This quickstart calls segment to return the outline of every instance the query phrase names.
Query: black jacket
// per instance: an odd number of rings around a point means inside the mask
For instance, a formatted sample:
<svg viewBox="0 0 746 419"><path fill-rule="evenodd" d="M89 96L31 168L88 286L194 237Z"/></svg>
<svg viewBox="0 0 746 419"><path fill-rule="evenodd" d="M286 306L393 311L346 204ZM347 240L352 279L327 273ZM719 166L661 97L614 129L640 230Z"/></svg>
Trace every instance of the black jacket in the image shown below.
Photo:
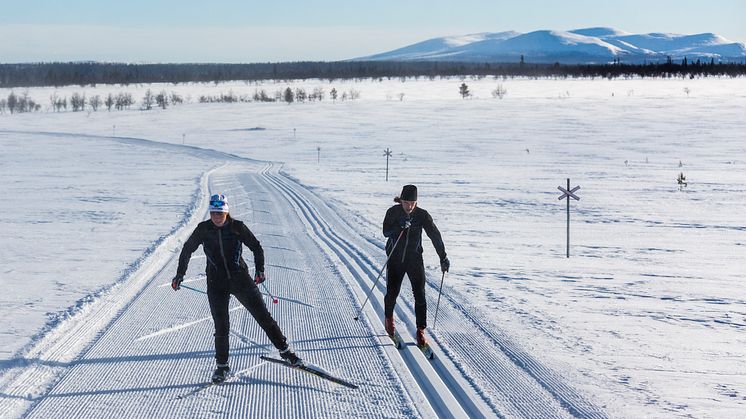
<svg viewBox="0 0 746 419"><path fill-rule="evenodd" d="M180 255L177 274L185 275L191 255L201 244L207 259L206 272L209 278L216 274L231 279L231 272L242 271L247 273L248 269L242 255L242 244L246 245L253 253L256 271L264 272L264 254L260 243L253 234L243 222L229 218L222 227L217 227L210 219L199 223L189 238L185 243Z"/></svg>
<svg viewBox="0 0 746 419"><path fill-rule="evenodd" d="M383 233L388 239L386 246L387 255L391 254L391 249L402 231L401 224L401 220L409 217L412 226L404 231L389 262L400 263L407 258L407 255L417 255L419 258L423 252L422 241L422 233L423 229L431 240L436 251L441 260L447 256L440 232L434 223L429 213L422 208L416 207L408 217L401 205L397 204L389 208L386 213L383 224Z"/></svg>

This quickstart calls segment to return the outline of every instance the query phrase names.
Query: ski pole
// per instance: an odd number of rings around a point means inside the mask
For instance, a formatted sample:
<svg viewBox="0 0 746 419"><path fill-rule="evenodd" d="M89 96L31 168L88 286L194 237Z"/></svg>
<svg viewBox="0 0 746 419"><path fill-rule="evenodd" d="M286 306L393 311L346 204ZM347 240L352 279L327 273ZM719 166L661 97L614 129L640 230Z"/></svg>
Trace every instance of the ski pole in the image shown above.
<svg viewBox="0 0 746 419"><path fill-rule="evenodd" d="M261 284L265 290L272 300L273 304L278 304L279 301L278 298L274 297L263 282Z"/></svg>
<svg viewBox="0 0 746 419"><path fill-rule="evenodd" d="M180 287L180 288L184 288L197 292L205 294L207 294L206 292L195 288L193 288L189 286L181 284Z"/></svg>
<svg viewBox="0 0 746 419"><path fill-rule="evenodd" d="M365 301L359 310L357 315L354 318L354 320L358 321L363 309L367 303L373 290L377 284L382 275L385 268L391 256L393 255L394 251L404 232L404 230L402 230L399 235L392 248L391 251L381 269L373 285L368 292Z"/></svg>
<svg viewBox="0 0 746 419"><path fill-rule="evenodd" d="M436 310L435 315L433 322L433 329L435 329L435 324L436 326L438 312L440 299L442 293L442 289L445 275L446 271L443 271L442 276L438 298L436 306Z"/></svg>

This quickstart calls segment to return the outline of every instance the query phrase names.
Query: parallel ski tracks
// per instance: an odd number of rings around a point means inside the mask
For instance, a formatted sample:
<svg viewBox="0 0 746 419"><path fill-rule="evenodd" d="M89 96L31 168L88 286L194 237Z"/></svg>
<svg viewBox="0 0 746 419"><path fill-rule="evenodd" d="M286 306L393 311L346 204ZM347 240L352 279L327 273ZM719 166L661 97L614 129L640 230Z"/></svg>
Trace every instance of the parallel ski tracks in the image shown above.
<svg viewBox="0 0 746 419"><path fill-rule="evenodd" d="M397 372L406 383L413 383L419 388L411 389L411 398L416 401L426 398L430 406L419 407L421 416L468 417L516 416L525 417L605 417L601 409L591 404L565 383L557 373L545 367L508 338L486 328L477 316L453 298L444 294L438 321L439 329L432 342L437 359L429 362L413 347L411 335L403 334L407 346L401 352L391 347L386 352L395 367L400 365L407 370ZM0 378L0 385L7 388L12 380L14 392L0 402L0 411L20 413L34 406L42 393L49 393L65 369L92 346L144 291L143 281L159 275L166 265L149 261L162 255L155 255L142 265L136 281L129 281L116 297L125 303L106 304L106 313L85 313L97 322L77 322L73 331L63 328L56 330L35 348L36 363L16 369L20 374L12 378L9 373ZM261 170L261 177L286 198L310 227L315 241L333 252L355 279L355 283L347 284L361 302L378 273L382 262L369 255L382 253L382 249L361 236L359 245L351 242L359 236L344 221L327 222L337 214L305 188L279 174L275 166L270 165ZM381 293L385 288L385 278L378 285L378 291L365 312L374 329L383 330L380 318L382 311ZM414 316L406 296L402 295L403 302L397 306L397 315L409 331L414 328ZM91 342L73 355L68 349L77 340ZM49 382L49 387L39 389L39 382ZM390 343L384 334L380 342Z"/></svg>
<svg viewBox="0 0 746 419"><path fill-rule="evenodd" d="M443 333L449 337L441 340L439 332L431 344L436 350L436 360L431 362L405 351L401 353L406 366L417 379L421 391L439 415L457 417L465 414L472 417L511 416L536 417L606 417L601 409L589 402L574 389L566 385L559 374L545 367L509 340L490 330L464 307L448 296L443 297L452 310L446 310L442 302L439 325L448 323L462 325ZM302 193L305 189L277 173L279 171L270 165L261 172L269 183L282 192L306 220L314 235L332 251L353 275L364 295L379 272L380 262L372 260L361 247L367 244L376 251L382 250L363 238L363 245L356 246L339 234L320 214L320 210L328 210L331 217L334 212L310 201L316 197ZM381 330L380 317L382 310L381 296L371 300L372 307L365 312ZM413 312L402 307L411 303L398 304L397 311L409 330L414 328ZM377 286L381 293L385 288L385 278ZM410 347L414 344L411 336L404 334ZM343 223L335 223L340 228L352 231ZM461 391L451 391L458 387ZM429 281L431 288L436 287Z"/></svg>
<svg viewBox="0 0 746 419"><path fill-rule="evenodd" d="M414 382L425 396L435 412L442 417L487 417L495 415L494 409L488 406L472 394L463 381L444 368L437 372L429 362L413 346L412 338L404 341L409 344L402 353L405 366L416 378ZM354 246L340 236L320 216L298 192L284 180L272 173L269 168L262 173L273 185L284 192L290 201L294 203L311 226L313 233L335 253L357 280L361 290L365 290L369 285L370 280L378 275L377 268L372 261L360 252L355 250ZM443 382L460 382L462 391L453 392ZM377 329L383 329L379 320ZM356 274L357 270L362 271L363 275ZM369 313L375 318L375 313ZM418 398L413 394L413 400Z"/></svg>

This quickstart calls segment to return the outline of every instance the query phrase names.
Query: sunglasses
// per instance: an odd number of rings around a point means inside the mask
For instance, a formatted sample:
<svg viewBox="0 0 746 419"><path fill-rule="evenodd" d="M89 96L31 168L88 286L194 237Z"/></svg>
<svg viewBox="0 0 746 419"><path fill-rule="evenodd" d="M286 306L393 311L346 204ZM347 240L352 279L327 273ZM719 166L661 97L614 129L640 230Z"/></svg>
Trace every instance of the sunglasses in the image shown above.
<svg viewBox="0 0 746 419"><path fill-rule="evenodd" d="M223 201L211 201L210 204L211 207L220 208L222 208L226 203Z"/></svg>

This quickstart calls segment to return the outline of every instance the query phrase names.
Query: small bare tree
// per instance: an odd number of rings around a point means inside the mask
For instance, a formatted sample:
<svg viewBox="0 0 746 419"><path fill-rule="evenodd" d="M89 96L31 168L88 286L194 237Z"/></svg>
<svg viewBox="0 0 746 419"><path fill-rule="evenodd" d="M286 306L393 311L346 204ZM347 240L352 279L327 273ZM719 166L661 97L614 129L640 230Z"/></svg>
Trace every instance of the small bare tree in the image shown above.
<svg viewBox="0 0 746 419"><path fill-rule="evenodd" d="M166 109L169 103L168 96L168 94L164 91L159 92L155 97L156 104L163 109Z"/></svg>
<svg viewBox="0 0 746 419"><path fill-rule="evenodd" d="M312 94L315 100L323 101L321 100L323 100L325 96L325 92L323 88L321 87L315 87Z"/></svg>
<svg viewBox="0 0 746 419"><path fill-rule="evenodd" d="M459 92L463 99L464 99L470 96L471 94L467 85L465 84L467 83L462 83L460 87L459 88Z"/></svg>
<svg viewBox="0 0 746 419"><path fill-rule="evenodd" d="M15 93L11 91L11 92L8 96L7 101L7 105L8 109L10 112L12 114L16 112L16 108L18 104L18 98L15 94Z"/></svg>
<svg viewBox="0 0 746 419"><path fill-rule="evenodd" d="M296 88L295 93L295 98L297 102L305 102L308 96L304 88Z"/></svg>
<svg viewBox="0 0 746 419"><path fill-rule="evenodd" d="M115 101L112 93L109 93L104 101L104 103L107 109L107 111L111 111Z"/></svg>
<svg viewBox="0 0 746 419"><path fill-rule="evenodd" d="M348 98L351 100L356 100L360 98L361 97L361 93L353 88L350 88L349 92L348 93Z"/></svg>
<svg viewBox="0 0 746 419"><path fill-rule="evenodd" d="M171 92L170 97L170 101L173 105L182 104L184 101L183 97L175 92Z"/></svg>
<svg viewBox="0 0 746 419"><path fill-rule="evenodd" d="M154 97L152 91L148 89L145 94L142 101L142 106L141 108L145 110L151 110L154 102Z"/></svg>
<svg viewBox="0 0 746 419"><path fill-rule="evenodd" d="M495 98L503 99L503 97L507 94L507 90L501 83L497 85L497 87L490 93L492 93L492 97Z"/></svg>
<svg viewBox="0 0 746 419"><path fill-rule="evenodd" d="M680 172L679 176L677 178L677 182L679 186L679 191L684 190L682 189L688 185L687 181L686 183L686 178L683 174L683 172Z"/></svg>
<svg viewBox="0 0 746 419"><path fill-rule="evenodd" d="M97 110L101 105L102 101L100 95L95 95L91 97L90 97L88 101L89 105L95 113Z"/></svg>
<svg viewBox="0 0 746 419"><path fill-rule="evenodd" d="M293 90L289 87L287 87L284 92L283 96L283 100L289 104L293 102L294 100L294 95Z"/></svg>
<svg viewBox="0 0 746 419"><path fill-rule="evenodd" d="M77 92L75 92L71 97L70 102L73 112L83 111L85 106L86 99L85 98L85 94L82 95Z"/></svg>

